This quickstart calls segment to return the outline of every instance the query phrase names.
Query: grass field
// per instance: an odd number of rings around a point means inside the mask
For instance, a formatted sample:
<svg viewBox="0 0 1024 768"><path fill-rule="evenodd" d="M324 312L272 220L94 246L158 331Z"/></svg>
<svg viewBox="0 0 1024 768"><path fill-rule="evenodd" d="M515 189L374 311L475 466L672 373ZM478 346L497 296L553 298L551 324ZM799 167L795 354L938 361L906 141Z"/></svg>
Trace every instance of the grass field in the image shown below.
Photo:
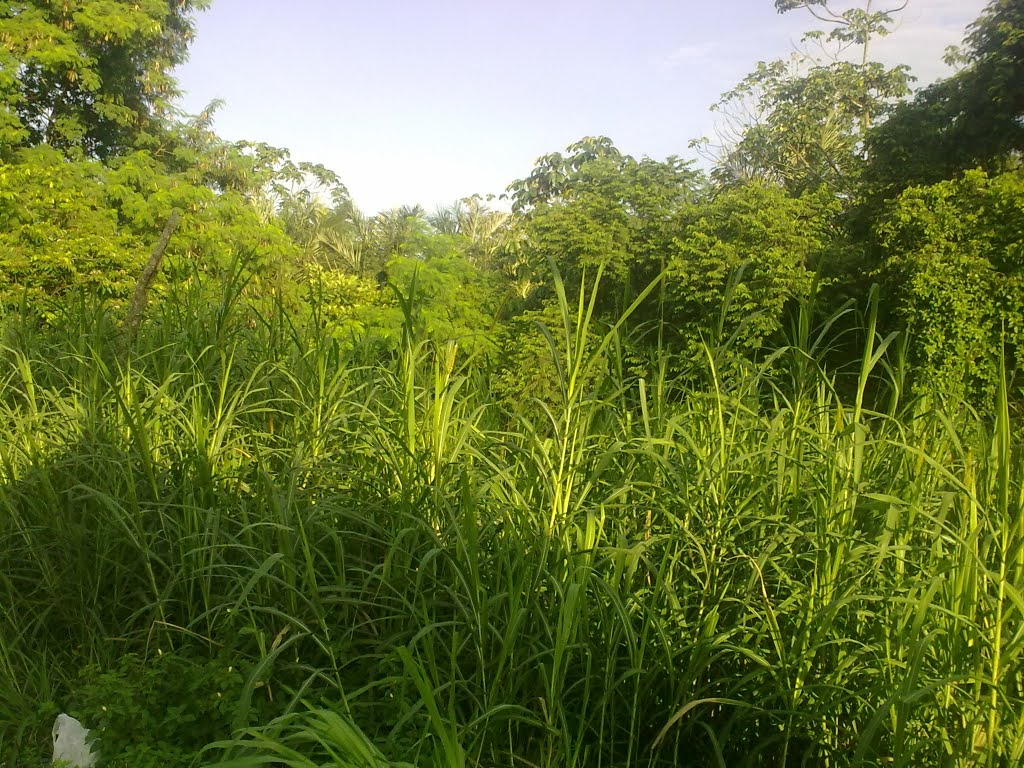
<svg viewBox="0 0 1024 768"><path fill-rule="evenodd" d="M551 329L560 402L507 405L492 394L488 364L410 335L393 351L337 340L280 303L255 305L229 285L222 300L208 305L186 291L159 304L134 345L124 345L107 315L84 304L46 329L8 318L0 355L0 766L32 765L46 754L53 715L68 710L99 731L112 765L380 766L402 761L423 766L1018 766L1024 761L1024 464L1008 374L993 413L913 397L905 388L900 339L879 339L869 307L860 322L861 365L855 370L830 370L824 361L830 330L800 332L756 366L736 367L718 346L690 364L656 352L640 367L623 332L589 321L587 306L563 301L564 327Z"/></svg>

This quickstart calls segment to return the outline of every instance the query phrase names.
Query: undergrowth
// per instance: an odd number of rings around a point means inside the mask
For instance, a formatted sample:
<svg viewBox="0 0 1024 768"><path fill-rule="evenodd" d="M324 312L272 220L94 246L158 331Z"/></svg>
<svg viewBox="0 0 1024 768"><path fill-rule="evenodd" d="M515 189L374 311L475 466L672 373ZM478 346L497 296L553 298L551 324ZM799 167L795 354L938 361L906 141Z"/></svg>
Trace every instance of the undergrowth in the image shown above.
<svg viewBox="0 0 1024 768"><path fill-rule="evenodd" d="M562 322L541 333L553 357L554 397L509 404L491 394L491 362L407 333L392 351L340 339L282 303L252 300L238 282L212 305L172 291L131 346L124 344L104 308L82 305L55 326L8 318L0 359L0 764L12 768L44 760L54 714L66 710L94 729L107 765L476 766L1015 766L1024 761L1024 464L1008 371L993 414L907 396L895 339L876 336L870 306L862 319L863 363L853 372L828 370L822 338L809 332L743 366L723 341L689 361L655 351L639 366L625 327L598 324L586 299L560 299Z"/></svg>

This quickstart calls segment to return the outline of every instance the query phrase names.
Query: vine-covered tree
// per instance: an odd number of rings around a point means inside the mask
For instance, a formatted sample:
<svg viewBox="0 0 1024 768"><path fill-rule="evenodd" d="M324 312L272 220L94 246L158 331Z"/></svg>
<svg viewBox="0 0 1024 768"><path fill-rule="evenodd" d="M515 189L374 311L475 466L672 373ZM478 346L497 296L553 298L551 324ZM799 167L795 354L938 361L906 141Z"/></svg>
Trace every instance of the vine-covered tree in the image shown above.
<svg viewBox="0 0 1024 768"><path fill-rule="evenodd" d="M919 388L983 404L991 402L998 382L1000 353L1006 352L1008 370L1015 368L1024 345L1024 172L1014 171L991 177L979 170L970 171L958 179L927 186L909 188L889 207L877 230L886 259L883 273L900 319L911 333L915 380Z"/></svg>

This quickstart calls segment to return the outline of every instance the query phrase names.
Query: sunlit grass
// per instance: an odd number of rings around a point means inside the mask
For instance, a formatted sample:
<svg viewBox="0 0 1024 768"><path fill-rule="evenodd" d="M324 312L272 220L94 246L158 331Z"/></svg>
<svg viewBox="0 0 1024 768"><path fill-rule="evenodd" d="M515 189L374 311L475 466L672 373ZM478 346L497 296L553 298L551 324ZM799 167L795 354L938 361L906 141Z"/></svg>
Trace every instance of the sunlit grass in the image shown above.
<svg viewBox="0 0 1024 768"><path fill-rule="evenodd" d="M548 329L561 400L506 413L488 391L486 362L408 334L394 352L343 343L278 302L250 303L240 282L210 307L187 295L168 300L129 350L102 313L81 308L56 329L11 328L0 356L0 754L28 755L46 738L45 703L73 703L75 674L87 661L109 666L126 652L228 655L245 662L246 678L224 721L235 746L211 749L200 758L229 764L606 766L705 765L1018 765L1024 758L1024 462L1005 384L994 415L907 398L896 339L878 339L868 306L860 371L837 373L824 366L824 338L797 324L793 345L743 368L717 344L696 361L652 360L643 377L625 356L626 326L601 327L588 300L561 297L564 327Z"/></svg>

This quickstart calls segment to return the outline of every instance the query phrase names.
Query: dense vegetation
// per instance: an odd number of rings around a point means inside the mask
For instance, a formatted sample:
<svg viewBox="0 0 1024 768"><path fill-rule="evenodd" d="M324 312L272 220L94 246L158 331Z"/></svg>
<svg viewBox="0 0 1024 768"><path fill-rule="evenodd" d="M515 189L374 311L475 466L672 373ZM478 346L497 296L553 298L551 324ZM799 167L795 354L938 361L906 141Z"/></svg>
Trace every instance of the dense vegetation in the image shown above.
<svg viewBox="0 0 1024 768"><path fill-rule="evenodd" d="M795 61L762 63L717 105L730 135L694 146L710 163L633 158L598 136L545 156L507 191L508 213L473 197L430 215L416 207L363 215L334 173L265 144L224 142L211 131L212 116L175 113L173 67L185 58L199 2L0 1L0 767L44 764L54 715L66 710L95 729L106 766L675 766L1016 766L1024 762L1024 468L1021 364L1024 330L1024 8L1018 0L993 0L968 32L955 75L912 94L908 71L870 62L871 45L895 20L866 4L842 10L814 0L776 0L780 13L803 9L833 22ZM140 326L126 324L126 309L149 253L175 212L180 213Z"/></svg>

